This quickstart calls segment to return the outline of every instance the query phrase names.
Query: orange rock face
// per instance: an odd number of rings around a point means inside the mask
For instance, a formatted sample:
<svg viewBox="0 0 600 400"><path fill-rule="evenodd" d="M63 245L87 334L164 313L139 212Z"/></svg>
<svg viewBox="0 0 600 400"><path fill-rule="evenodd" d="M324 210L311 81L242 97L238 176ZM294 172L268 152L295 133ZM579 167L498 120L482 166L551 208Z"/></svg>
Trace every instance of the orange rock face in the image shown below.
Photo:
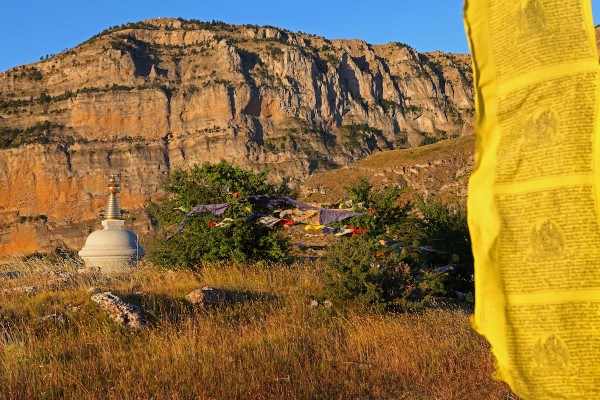
<svg viewBox="0 0 600 400"><path fill-rule="evenodd" d="M91 132L84 137L89 140L101 140L107 138L117 138L125 136L153 139L164 137L169 131L169 107L167 98L164 92L159 89L140 90L134 89L130 91L121 91L101 93L82 93L75 98L68 126L78 132Z"/></svg>

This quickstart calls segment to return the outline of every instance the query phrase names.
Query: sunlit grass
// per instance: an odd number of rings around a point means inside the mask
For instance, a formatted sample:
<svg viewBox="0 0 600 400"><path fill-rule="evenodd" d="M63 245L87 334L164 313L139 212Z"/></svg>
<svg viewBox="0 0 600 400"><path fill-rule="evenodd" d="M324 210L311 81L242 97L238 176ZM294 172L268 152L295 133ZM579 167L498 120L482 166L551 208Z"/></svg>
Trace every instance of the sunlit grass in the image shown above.
<svg viewBox="0 0 600 400"><path fill-rule="evenodd" d="M80 398L87 399L236 399L505 399L510 394L504 385L492 380L492 360L485 342L469 328L467 313L457 310L429 310L418 314L374 315L350 309L309 308L310 299L323 295L319 269L313 265L265 268L224 265L207 267L200 273L161 270L146 264L129 276L97 280L76 275L66 289L47 288L48 270L76 271L73 264L56 265L39 262L16 263L4 269L24 271L17 279L0 278L0 399ZM140 307L149 319L149 327L134 334L115 325L90 301L89 286L110 290ZM214 309L206 309L188 304L184 297L189 291L207 285L223 288L234 294L229 305ZM40 317L51 313L64 313L68 323L41 322ZM24 285L36 285L40 291L32 296L9 289Z"/></svg>

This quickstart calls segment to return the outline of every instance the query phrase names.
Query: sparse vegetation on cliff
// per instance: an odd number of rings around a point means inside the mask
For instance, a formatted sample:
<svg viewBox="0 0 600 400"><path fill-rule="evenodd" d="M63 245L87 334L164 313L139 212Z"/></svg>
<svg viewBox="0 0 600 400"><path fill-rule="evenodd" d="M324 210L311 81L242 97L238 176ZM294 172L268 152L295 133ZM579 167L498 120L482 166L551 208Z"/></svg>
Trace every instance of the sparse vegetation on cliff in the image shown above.
<svg viewBox="0 0 600 400"><path fill-rule="evenodd" d="M28 79L30 79L34 81L38 81L42 80L43 76L41 72L37 69L32 67L27 69L24 71Z"/></svg>
<svg viewBox="0 0 600 400"><path fill-rule="evenodd" d="M342 131L344 132L344 136L346 140L345 145L351 149L355 149L361 147L362 143L366 138L370 134L376 134L377 130L371 127L367 124L353 124L349 125L345 125L341 127Z"/></svg>
<svg viewBox="0 0 600 400"><path fill-rule="evenodd" d="M46 144L50 143L51 139L49 135L50 130L54 125L48 121L44 121L25 129L11 128L5 128L7 127L0 128L0 149L12 148L29 144Z"/></svg>
<svg viewBox="0 0 600 400"><path fill-rule="evenodd" d="M385 113L387 113L396 109L399 108L399 104L389 100L384 99L380 99L379 103L380 105L383 109Z"/></svg>

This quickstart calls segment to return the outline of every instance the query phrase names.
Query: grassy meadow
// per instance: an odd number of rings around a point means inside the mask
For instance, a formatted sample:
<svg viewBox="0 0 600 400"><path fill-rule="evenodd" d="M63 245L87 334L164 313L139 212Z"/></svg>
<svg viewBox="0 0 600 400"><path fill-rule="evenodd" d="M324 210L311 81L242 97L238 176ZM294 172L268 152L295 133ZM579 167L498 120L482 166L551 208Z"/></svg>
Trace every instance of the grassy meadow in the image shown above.
<svg viewBox="0 0 600 400"><path fill-rule="evenodd" d="M129 276L96 278L77 275L75 263L31 260L13 262L0 268L4 273L0 279L0 399L445 399L515 399L505 385L492 379L493 361L486 342L470 329L467 312L457 307L432 307L417 313L379 315L344 306L310 307L311 300L322 296L323 286L321 270L318 264L263 267L243 267L227 264L207 266L200 272L163 270L146 263ZM131 332L115 324L91 301L88 289L93 286L112 291L128 302L138 305L149 321L148 327L137 332ZM206 285L227 289L233 295L227 305L208 309L186 302L185 294ZM53 279L57 270L72 272L73 276L58 284ZM46 314L64 313L67 322L40 319ZM34 294L28 294L12 288L33 284L39 290ZM21 271L20 276L6 275L7 271Z"/></svg>

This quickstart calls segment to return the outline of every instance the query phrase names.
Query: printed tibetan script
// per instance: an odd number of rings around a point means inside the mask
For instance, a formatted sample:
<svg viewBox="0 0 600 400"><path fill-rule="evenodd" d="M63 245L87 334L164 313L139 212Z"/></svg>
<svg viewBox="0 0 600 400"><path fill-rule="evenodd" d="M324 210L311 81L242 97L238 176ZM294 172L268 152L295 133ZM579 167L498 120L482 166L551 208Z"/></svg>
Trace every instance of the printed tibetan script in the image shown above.
<svg viewBox="0 0 600 400"><path fill-rule="evenodd" d="M599 214L600 156L597 108L600 72L590 0L465 0L465 23L472 51L476 92L476 119L477 141L476 167L469 184L469 222L475 259L476 304L473 327L488 339L497 360L497 376L509 384L515 393L524 399L549 400L563 399L600 400L600 237Z"/></svg>

